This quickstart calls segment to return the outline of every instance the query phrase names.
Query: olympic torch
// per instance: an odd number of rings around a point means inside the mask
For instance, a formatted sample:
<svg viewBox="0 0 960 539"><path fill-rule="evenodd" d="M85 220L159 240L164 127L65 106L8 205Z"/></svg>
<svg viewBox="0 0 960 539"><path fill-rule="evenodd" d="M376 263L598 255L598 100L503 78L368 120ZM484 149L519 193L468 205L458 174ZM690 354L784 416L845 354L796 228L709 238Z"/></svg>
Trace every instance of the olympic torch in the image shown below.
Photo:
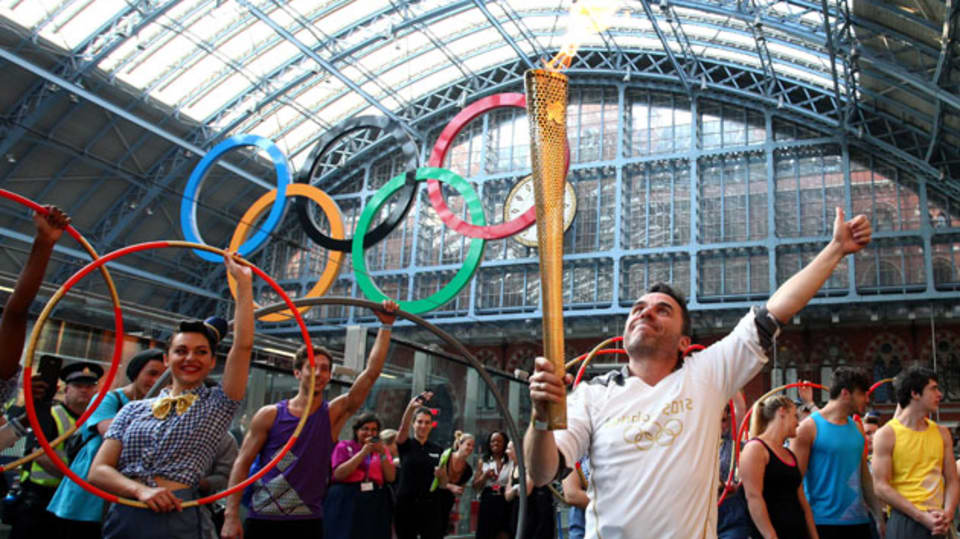
<svg viewBox="0 0 960 539"><path fill-rule="evenodd" d="M544 356L554 364L554 373L564 374L563 288L563 202L565 178L566 114L568 95L568 78L557 70L533 69L525 72L525 86L531 144L530 151L536 210L537 239L540 265L541 295ZM566 429L566 401L549 404L547 423L550 430Z"/></svg>

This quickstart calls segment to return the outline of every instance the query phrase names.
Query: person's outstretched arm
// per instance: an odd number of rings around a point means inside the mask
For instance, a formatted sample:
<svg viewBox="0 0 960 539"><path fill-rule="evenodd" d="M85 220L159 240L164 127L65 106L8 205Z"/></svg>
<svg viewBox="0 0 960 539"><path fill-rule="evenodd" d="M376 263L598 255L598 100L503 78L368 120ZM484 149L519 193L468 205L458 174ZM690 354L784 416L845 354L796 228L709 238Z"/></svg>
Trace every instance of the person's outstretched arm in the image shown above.
<svg viewBox="0 0 960 539"><path fill-rule="evenodd" d="M234 252L224 256L224 262L227 270L237 281L237 290L233 342L227 357L222 378L222 385L224 393L232 400L237 401L243 399L248 379L250 361L254 343L254 326L252 280L252 271L250 267L241 264L233 257L239 257Z"/></svg>
<svg viewBox="0 0 960 539"><path fill-rule="evenodd" d="M338 435L347 419L356 413L362 406L382 371L390 344L391 327L396 318L397 304L391 300L384 300L382 304L383 310L376 310L375 314L383 325L379 331L375 342L368 357L366 366L351 386L347 393L336 398L329 404L331 427L334 437Z"/></svg>
<svg viewBox="0 0 960 539"><path fill-rule="evenodd" d="M70 223L70 218L59 209L53 206L46 206L48 212L45 216L35 212L33 218L37 231L28 259L22 270L14 289L7 301L0 317L0 379L9 379L17 373L25 337L29 308L36 296L42 283L46 268L55 244L61 236L64 230Z"/></svg>
<svg viewBox="0 0 960 539"><path fill-rule="evenodd" d="M420 395L415 396L409 403L403 414L400 427L398 429L398 434L396 440L398 446L407 441L412 423L414 418L414 414L419 407L424 406L426 402L433 396L432 392L427 391Z"/></svg>
<svg viewBox="0 0 960 539"><path fill-rule="evenodd" d="M857 252L864 248L870 241L872 231L869 221L865 216L859 215L849 221L844 221L844 211L837 206L832 240L813 260L779 287L767 302L766 307L781 323L785 323L804 307L822 287L844 256Z"/></svg>

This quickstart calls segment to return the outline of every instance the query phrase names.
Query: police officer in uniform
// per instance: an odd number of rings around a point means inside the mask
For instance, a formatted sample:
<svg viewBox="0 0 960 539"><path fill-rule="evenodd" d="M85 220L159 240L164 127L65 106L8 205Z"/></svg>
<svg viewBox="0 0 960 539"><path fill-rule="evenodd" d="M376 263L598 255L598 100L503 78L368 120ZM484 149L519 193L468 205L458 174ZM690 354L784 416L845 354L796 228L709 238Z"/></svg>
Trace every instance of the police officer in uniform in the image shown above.
<svg viewBox="0 0 960 539"><path fill-rule="evenodd" d="M62 475L49 458L45 455L23 467L20 477L21 493L12 524L10 539L34 539L48 536L59 527L59 519L45 510L61 479ZM52 440L71 428L77 419L84 411L96 393L97 385L104 372L99 365L89 362L76 362L61 369L60 378L66 385L63 402L36 403L38 419L47 439ZM27 442L26 455L40 446L32 433ZM67 461L62 443L54 448L62 460Z"/></svg>

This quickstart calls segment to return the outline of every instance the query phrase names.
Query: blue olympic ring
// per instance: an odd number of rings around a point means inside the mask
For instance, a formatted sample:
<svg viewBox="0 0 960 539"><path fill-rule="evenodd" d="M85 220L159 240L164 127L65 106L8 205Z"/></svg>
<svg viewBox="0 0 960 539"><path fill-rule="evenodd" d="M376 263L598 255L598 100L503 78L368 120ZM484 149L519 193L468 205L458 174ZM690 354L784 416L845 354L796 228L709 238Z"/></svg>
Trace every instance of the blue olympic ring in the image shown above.
<svg viewBox="0 0 960 539"><path fill-rule="evenodd" d="M237 249L241 256L247 257L264 243L279 223L285 208L287 186L291 181L291 174L286 156L273 141L258 135L247 134L231 136L218 144L203 157L191 174L184 191L181 202L180 221L185 241L206 244L200 236L197 224L197 201L196 196L201 187L207 172L216 160L226 152L239 146L255 146L265 151L273 162L277 180L277 193L270 212L263 223L252 236ZM193 252L202 259L212 262L220 262L223 258L210 252L194 249Z"/></svg>

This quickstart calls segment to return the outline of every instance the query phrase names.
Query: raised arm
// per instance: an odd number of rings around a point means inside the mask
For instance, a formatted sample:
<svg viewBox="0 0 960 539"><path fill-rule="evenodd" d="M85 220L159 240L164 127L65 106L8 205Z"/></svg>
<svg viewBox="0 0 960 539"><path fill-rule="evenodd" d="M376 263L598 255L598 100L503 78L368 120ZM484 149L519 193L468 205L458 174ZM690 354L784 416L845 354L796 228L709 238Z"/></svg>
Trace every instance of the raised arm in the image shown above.
<svg viewBox="0 0 960 539"><path fill-rule="evenodd" d="M70 223L70 218L59 209L53 206L45 206L48 211L46 215L35 213L33 218L37 231L31 250L13 291L7 301L0 317L0 379L9 379L16 374L20 360L25 337L29 307L36 296L45 274L47 265L55 244L61 236L64 230Z"/></svg>
<svg viewBox="0 0 960 539"><path fill-rule="evenodd" d="M277 408L272 404L259 409L252 419L230 473L229 482L230 488L240 483L248 476L250 468L266 441L270 430L277 416ZM237 492L227 497L221 536L225 539L241 539L243 535L242 524L240 520L240 504L242 497L242 492Z"/></svg>
<svg viewBox="0 0 960 539"><path fill-rule="evenodd" d="M398 434L396 440L398 446L402 444L408 439L410 430L416 410L432 397L433 393L428 391L420 395L415 396L409 403L403 414L400 427L398 429Z"/></svg>
<svg viewBox="0 0 960 539"><path fill-rule="evenodd" d="M223 258L227 271L236 279L237 285L236 307L234 321L234 335L233 342L227 357L221 382L225 394L232 400L242 400L244 395L249 373L249 368L254 342L254 326L252 280L252 270L247 266L240 263L235 259L240 257L233 252Z"/></svg>
<svg viewBox="0 0 960 539"><path fill-rule="evenodd" d="M382 304L383 310L374 311L382 325L378 332L375 342L368 357L366 366L351 386L347 393L336 398L329 404L332 431L335 435L339 433L347 419L356 413L362 406L381 373L389 350L392 325L396 318L397 304L391 300L384 300Z"/></svg>
<svg viewBox="0 0 960 539"><path fill-rule="evenodd" d="M777 318L781 323L785 323L804 307L823 285L833 272L844 256L857 252L869 243L871 236L871 225L865 216L859 215L849 221L844 221L844 211L837 206L832 240L811 262L785 282L771 297L766 304L767 310Z"/></svg>

